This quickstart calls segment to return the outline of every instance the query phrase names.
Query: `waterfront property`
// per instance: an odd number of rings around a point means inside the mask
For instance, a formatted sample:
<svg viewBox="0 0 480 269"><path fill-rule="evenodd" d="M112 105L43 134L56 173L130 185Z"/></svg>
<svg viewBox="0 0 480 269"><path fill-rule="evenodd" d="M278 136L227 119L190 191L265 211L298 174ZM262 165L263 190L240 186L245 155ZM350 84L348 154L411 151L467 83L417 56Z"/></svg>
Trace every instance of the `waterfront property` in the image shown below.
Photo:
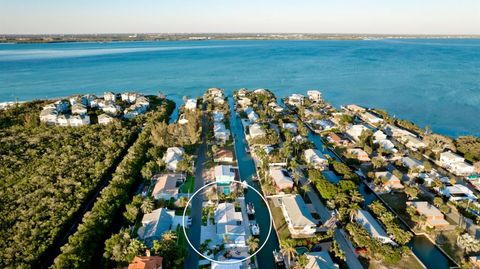
<svg viewBox="0 0 480 269"><path fill-rule="evenodd" d="M183 148L179 147L169 147L171 148L167 148L167 150L163 158L163 160L165 163L167 169L173 172L177 170L178 163L182 160L183 160L183 155L185 152Z"/></svg>
<svg viewBox="0 0 480 269"><path fill-rule="evenodd" d="M391 238L389 237L385 231L369 212L365 210L358 210L355 217L355 221L364 227L373 238L377 239L381 242L384 243L395 244Z"/></svg>
<svg viewBox="0 0 480 269"><path fill-rule="evenodd" d="M308 262L305 268L306 269L338 269L339 265L335 263L334 263L332 259L327 251L321 251L317 252L310 252L306 253L306 256L308 260Z"/></svg>
<svg viewBox="0 0 480 269"><path fill-rule="evenodd" d="M382 180L382 187L386 190L388 191L393 190L399 190L404 188L399 178L388 171L383 171L385 172L375 172L375 177L381 180Z"/></svg>
<svg viewBox="0 0 480 269"><path fill-rule="evenodd" d="M185 175L179 174L167 173L169 174L162 174L156 175L151 179L156 182L156 183L152 192L152 197L155 199L161 199L168 200L172 198L177 199L179 190L177 186L182 183L183 183L185 179Z"/></svg>
<svg viewBox="0 0 480 269"><path fill-rule="evenodd" d="M283 215L288 226L288 229L292 238L301 238L310 237L314 236L316 231L317 221L312 216L305 203L300 195L287 195L278 198Z"/></svg>
<svg viewBox="0 0 480 269"><path fill-rule="evenodd" d="M166 208L160 208L146 214L145 213L142 219L142 226L138 230L138 234L139 238L145 242L147 246L151 247L154 240L160 240L163 233L171 229L171 227L175 213L173 210L169 210Z"/></svg>
<svg viewBox="0 0 480 269"><path fill-rule="evenodd" d="M454 153L450 151L441 152L439 161L442 166L447 169L452 173L456 175L463 176L467 176L474 173L475 170L473 166L465 162L465 159L459 155Z"/></svg>
<svg viewBox="0 0 480 269"><path fill-rule="evenodd" d="M304 151L304 157L306 161L306 163L312 166L317 169L324 170L328 165L328 161L319 150L315 149L308 149Z"/></svg>
<svg viewBox="0 0 480 269"><path fill-rule="evenodd" d="M223 241L226 247L246 247L246 234L245 227L243 224L243 220L242 213L235 210L235 205L232 203L223 202L225 203L220 203L216 206L215 213L216 232L219 240Z"/></svg>
<svg viewBox="0 0 480 269"><path fill-rule="evenodd" d="M216 165L214 169L215 178L217 185L218 191L226 195L230 194L232 190L232 181L235 180L236 174L232 166L230 165Z"/></svg>
<svg viewBox="0 0 480 269"><path fill-rule="evenodd" d="M415 201L411 202L407 202L407 206L412 206L416 209L418 213L426 217L426 226L432 228L442 228L448 226L449 224L444 218L444 216L438 208L425 201Z"/></svg>
<svg viewBox="0 0 480 269"><path fill-rule="evenodd" d="M289 189L292 189L294 183L287 170L283 168L279 167L270 167L269 170L269 174L272 179L277 191L281 191Z"/></svg>

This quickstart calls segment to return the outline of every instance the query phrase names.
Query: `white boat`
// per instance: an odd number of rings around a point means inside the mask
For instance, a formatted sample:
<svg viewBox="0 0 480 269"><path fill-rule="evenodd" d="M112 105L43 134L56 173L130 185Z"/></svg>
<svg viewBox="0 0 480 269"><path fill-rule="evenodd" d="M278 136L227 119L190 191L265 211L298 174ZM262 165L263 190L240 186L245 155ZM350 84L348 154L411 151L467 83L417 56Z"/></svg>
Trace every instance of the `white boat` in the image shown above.
<svg viewBox="0 0 480 269"><path fill-rule="evenodd" d="M250 226L252 235L254 236L258 236L260 233L260 229L258 224L251 224Z"/></svg>
<svg viewBox="0 0 480 269"><path fill-rule="evenodd" d="M248 204L247 202L247 214L250 215L254 215L255 213L255 209L253 203L249 202Z"/></svg>

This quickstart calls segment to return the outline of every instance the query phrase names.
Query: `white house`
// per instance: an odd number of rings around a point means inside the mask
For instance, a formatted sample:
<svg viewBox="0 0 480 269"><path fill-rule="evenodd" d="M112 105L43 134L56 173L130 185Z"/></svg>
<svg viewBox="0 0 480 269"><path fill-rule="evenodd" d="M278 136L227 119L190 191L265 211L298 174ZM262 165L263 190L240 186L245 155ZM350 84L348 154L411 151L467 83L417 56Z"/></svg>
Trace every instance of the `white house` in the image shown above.
<svg viewBox="0 0 480 269"><path fill-rule="evenodd" d="M57 124L61 126L70 126L70 124L69 119L70 121L70 116L68 115L62 114L57 117Z"/></svg>
<svg viewBox="0 0 480 269"><path fill-rule="evenodd" d="M64 100L59 100L55 102L54 103L55 107L58 112L63 113L67 111L70 105L68 101Z"/></svg>
<svg viewBox="0 0 480 269"><path fill-rule="evenodd" d="M114 102L116 101L116 94L112 92L104 92L104 95L103 96L105 101L109 101Z"/></svg>
<svg viewBox="0 0 480 269"><path fill-rule="evenodd" d="M280 167L270 167L269 170L269 174L272 178L274 183L277 190L277 191L281 191L285 189L289 189L293 188L294 183L288 172L284 169Z"/></svg>
<svg viewBox="0 0 480 269"><path fill-rule="evenodd" d="M261 125L260 125L256 123L249 126L249 135L251 139L258 138L256 137L261 137L266 135L266 133Z"/></svg>
<svg viewBox="0 0 480 269"><path fill-rule="evenodd" d="M214 110L212 114L214 122L220 122L224 120L224 113L222 111L218 111L216 110L215 112Z"/></svg>
<svg viewBox="0 0 480 269"><path fill-rule="evenodd" d="M441 194L447 197L449 197L449 200L454 201L468 200L473 201L477 200L477 198L475 194L467 187L463 185L459 184L454 184L456 185L446 186L445 188L437 190L441 193Z"/></svg>
<svg viewBox="0 0 480 269"><path fill-rule="evenodd" d="M246 235L245 226L243 223L243 219L242 212L236 212L234 203L225 203L224 202L217 205L215 212L216 233L219 239L224 242L226 247L230 248L235 247L246 247Z"/></svg>
<svg viewBox="0 0 480 269"><path fill-rule="evenodd" d="M287 102L289 105L296 106L301 106L303 104L304 100L305 97L303 95L299 94L293 94L288 97Z"/></svg>
<svg viewBox="0 0 480 269"><path fill-rule="evenodd" d="M134 103L139 95L137 93L133 92L123 92L125 93L121 93L121 97L122 101L124 101L128 103Z"/></svg>
<svg viewBox="0 0 480 269"><path fill-rule="evenodd" d="M307 164L311 165L318 169L324 170L328 165L328 161L319 150L315 149L306 149L304 153L305 161L306 159Z"/></svg>
<svg viewBox="0 0 480 269"><path fill-rule="evenodd" d="M361 136L362 132L365 131L369 130L366 126L362 125L352 125L347 128L346 133L356 141L358 141L360 136Z"/></svg>
<svg viewBox="0 0 480 269"><path fill-rule="evenodd" d="M356 113L361 113L366 111L366 109L362 107L355 104L350 104L343 107L346 110Z"/></svg>
<svg viewBox="0 0 480 269"><path fill-rule="evenodd" d="M298 128L296 123L283 123L282 126L282 128L286 130L292 132L290 133L296 134L298 132Z"/></svg>
<svg viewBox="0 0 480 269"><path fill-rule="evenodd" d="M58 114L57 110L52 108L47 108L49 109L43 109L40 113L40 121L49 124L57 124L57 120Z"/></svg>
<svg viewBox="0 0 480 269"><path fill-rule="evenodd" d="M214 136L216 140L221 142L222 143L226 143L226 141L228 141L230 137L230 130L227 129L224 123L220 122L216 122L215 121L213 130L214 132Z"/></svg>
<svg viewBox="0 0 480 269"><path fill-rule="evenodd" d="M277 113L281 113L285 110L282 107L275 102L271 102L267 105L271 108Z"/></svg>
<svg viewBox="0 0 480 269"><path fill-rule="evenodd" d="M114 115L116 115L120 113L121 109L118 105L116 105L110 101L101 106L102 111L109 114Z"/></svg>
<svg viewBox="0 0 480 269"><path fill-rule="evenodd" d="M322 96L320 91L316 90L309 90L308 92L307 90L307 95L309 99L313 102L318 102L322 100Z"/></svg>
<svg viewBox="0 0 480 269"><path fill-rule="evenodd" d="M69 121L69 125L74 127L88 125L90 124L90 117L87 115L74 115L70 117Z"/></svg>
<svg viewBox="0 0 480 269"><path fill-rule="evenodd" d="M219 97L223 98L224 97L224 93L222 89L218 88L210 88L206 91L206 95L207 97L211 97L216 98L214 97Z"/></svg>
<svg viewBox="0 0 480 269"><path fill-rule="evenodd" d="M423 165L420 161L407 156L408 157L402 157L401 162L406 168L411 169L416 169L423 170Z"/></svg>
<svg viewBox="0 0 480 269"><path fill-rule="evenodd" d="M442 152L440 155L440 164L447 169L452 173L456 175L463 176L467 176L475 172L475 170L473 166L465 162L463 157L454 153L450 151L446 151L448 152Z"/></svg>
<svg viewBox="0 0 480 269"><path fill-rule="evenodd" d="M389 171L385 171L383 172L375 172L375 177L380 179L384 179L386 182L381 186L388 190L394 190L403 189L404 187L402 184L400 179L390 172Z"/></svg>
<svg viewBox="0 0 480 269"><path fill-rule="evenodd" d="M169 147L171 148L167 148L167 150L163 158L163 160L166 164L166 168L171 171L175 171L177 170L177 166L180 161L183 160L184 149L180 147Z"/></svg>
<svg viewBox="0 0 480 269"><path fill-rule="evenodd" d="M281 209L289 230L293 238L294 237L311 237L315 235L316 230L317 222L312 216L305 203L300 195L289 195L277 199L279 200Z"/></svg>
<svg viewBox="0 0 480 269"><path fill-rule="evenodd" d="M247 115L247 116L251 123L253 123L257 121L258 121L259 117L257 113L256 114L254 110L252 109L254 108L248 107L245 109L244 110Z"/></svg>
<svg viewBox="0 0 480 269"><path fill-rule="evenodd" d="M360 115L361 119L368 123L374 125L381 124L383 121L383 119L369 112L365 112Z"/></svg>
<svg viewBox="0 0 480 269"><path fill-rule="evenodd" d="M139 238L145 242L147 246L151 247L154 240L161 240L162 234L170 230L173 222L173 219L175 215L175 211L164 208L161 208L154 210L150 213L144 215L142 219L142 227L139 228L137 233L138 233Z"/></svg>
<svg viewBox="0 0 480 269"><path fill-rule="evenodd" d="M363 226L372 237L379 240L383 243L387 243L394 244L393 240L390 238L380 225L367 210L358 210L355 219L357 223Z"/></svg>
<svg viewBox="0 0 480 269"><path fill-rule="evenodd" d="M216 97L213 99L215 104L219 104L220 105L225 103L225 99L222 97Z"/></svg>
<svg viewBox="0 0 480 269"><path fill-rule="evenodd" d="M250 98L246 97L242 97L237 100L237 103L242 107L247 107L251 105L252 103Z"/></svg>
<svg viewBox="0 0 480 269"><path fill-rule="evenodd" d="M414 136L406 135L400 138L399 137L400 142L401 142L408 148L415 151L419 149L427 148L426 147L427 145L420 139Z"/></svg>
<svg viewBox="0 0 480 269"><path fill-rule="evenodd" d="M84 105L80 103L75 103L77 104L72 105L71 110L72 114L85 115L87 112L87 107Z"/></svg>
<svg viewBox="0 0 480 269"><path fill-rule="evenodd" d="M368 153L363 150L364 149L358 148L348 148L347 151L348 154L350 155L354 158L362 162L366 162L370 161L370 159Z"/></svg>
<svg viewBox="0 0 480 269"><path fill-rule="evenodd" d="M98 123L101 124L107 124L111 123L114 119L114 118L107 114L102 114L98 116Z"/></svg>
<svg viewBox="0 0 480 269"><path fill-rule="evenodd" d="M190 110L196 110L197 104L197 100L195 99L187 99L185 105L185 109Z"/></svg>
<svg viewBox="0 0 480 269"><path fill-rule="evenodd" d="M390 124L386 124L384 128L385 133L389 136L397 138L399 138L407 136L416 137L416 135L406 130Z"/></svg>
<svg viewBox="0 0 480 269"><path fill-rule="evenodd" d="M178 198L178 189L177 185L182 183L186 177L182 174L176 174L170 173L166 174L156 175L151 179L157 182L156 183L152 192L152 197L157 200L161 199L168 200L172 198Z"/></svg>
<svg viewBox="0 0 480 269"><path fill-rule="evenodd" d="M214 167L215 178L216 182L221 184L224 183L231 183L234 179L235 181L235 172L232 166L230 165L218 165Z"/></svg>
<svg viewBox="0 0 480 269"><path fill-rule="evenodd" d="M339 269L339 265L335 263L334 263L332 259L327 251L322 251L318 252L307 252L306 255L308 262L305 268L306 269Z"/></svg>

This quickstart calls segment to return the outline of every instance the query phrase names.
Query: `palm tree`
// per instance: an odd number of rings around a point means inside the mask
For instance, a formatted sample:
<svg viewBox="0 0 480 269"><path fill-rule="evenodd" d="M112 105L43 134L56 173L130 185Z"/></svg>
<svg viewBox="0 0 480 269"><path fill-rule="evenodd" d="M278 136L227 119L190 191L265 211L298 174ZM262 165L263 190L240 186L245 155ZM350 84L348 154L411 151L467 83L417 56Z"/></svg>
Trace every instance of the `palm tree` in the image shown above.
<svg viewBox="0 0 480 269"><path fill-rule="evenodd" d="M175 232L172 231L168 231L162 234L162 240L165 241L172 241L177 239L178 238Z"/></svg>
<svg viewBox="0 0 480 269"><path fill-rule="evenodd" d="M307 254L303 254L299 256L298 255L294 269L305 269L308 264L309 261L307 256L305 255Z"/></svg>
<svg viewBox="0 0 480 269"><path fill-rule="evenodd" d="M360 206L356 203L351 203L348 208L347 210L348 214L350 217L350 221L352 222L357 213L360 208Z"/></svg>
<svg viewBox="0 0 480 269"><path fill-rule="evenodd" d="M342 206L348 204L349 200L347 195L345 193L341 192L340 194L339 192L335 198L335 203Z"/></svg>
<svg viewBox="0 0 480 269"><path fill-rule="evenodd" d="M356 189L353 189L355 190L350 191L350 199L352 203L359 203L364 201L364 199L360 192Z"/></svg>
<svg viewBox="0 0 480 269"><path fill-rule="evenodd" d="M152 199L148 198L142 202L141 207L140 207L143 213L146 214L152 212L154 208L154 203Z"/></svg>
<svg viewBox="0 0 480 269"><path fill-rule="evenodd" d="M303 192L303 196L304 198L306 194L310 191L311 191L311 187L307 184L306 184L302 186L301 185L301 189Z"/></svg>
<svg viewBox="0 0 480 269"><path fill-rule="evenodd" d="M249 246L250 253L253 253L258 249L259 245L259 239L254 237L250 236L247 242L248 244L248 248Z"/></svg>
<svg viewBox="0 0 480 269"><path fill-rule="evenodd" d="M287 240L280 240L281 251L282 255L287 257L288 267L297 254L297 252L293 241L289 239L285 239Z"/></svg>

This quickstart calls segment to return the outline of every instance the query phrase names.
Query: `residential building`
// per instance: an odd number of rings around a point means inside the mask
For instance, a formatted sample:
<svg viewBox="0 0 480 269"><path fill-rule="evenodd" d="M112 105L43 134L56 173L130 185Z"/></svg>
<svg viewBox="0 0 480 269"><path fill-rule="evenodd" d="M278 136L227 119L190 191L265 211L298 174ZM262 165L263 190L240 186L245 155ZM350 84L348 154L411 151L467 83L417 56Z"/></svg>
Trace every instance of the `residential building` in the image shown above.
<svg viewBox="0 0 480 269"><path fill-rule="evenodd" d="M213 99L215 104L219 104L220 105L225 103L225 99L222 97L214 97L214 99Z"/></svg>
<svg viewBox="0 0 480 269"><path fill-rule="evenodd" d="M280 191L293 188L294 183L287 170L280 167L270 167L269 170L269 174L272 178L274 183L277 190L278 191Z"/></svg>
<svg viewBox="0 0 480 269"><path fill-rule="evenodd" d="M387 190L396 190L403 189L404 187L402 184L400 179L390 172L389 171L386 171L382 172L375 172L375 177L381 179L385 181L382 187Z"/></svg>
<svg viewBox="0 0 480 269"><path fill-rule="evenodd" d="M349 148L348 147L347 152L349 156L358 160L362 162L369 162L370 160L368 153L363 150L364 149L356 148Z"/></svg>
<svg viewBox="0 0 480 269"><path fill-rule="evenodd" d="M291 122L287 123L283 123L282 125L282 128L294 134L296 134L298 131L298 127L296 123L292 123Z"/></svg>
<svg viewBox="0 0 480 269"><path fill-rule="evenodd" d="M128 269L162 269L162 266L163 258L159 256L152 256L146 255L148 256L135 256L133 261L129 264Z"/></svg>
<svg viewBox="0 0 480 269"><path fill-rule="evenodd" d="M423 165L420 161L407 156L408 157L402 157L401 160L402 165L403 165L410 170L423 170L424 166Z"/></svg>
<svg viewBox="0 0 480 269"><path fill-rule="evenodd" d="M449 200L454 201L468 200L473 201L477 200L477 198L475 194L467 187L463 185L459 184L453 184L455 185L446 186L446 187L442 189L438 189L439 193L447 197L449 197Z"/></svg>
<svg viewBox="0 0 480 269"><path fill-rule="evenodd" d="M233 152L230 150L225 149L221 149L214 153L214 162L226 162L230 163L233 162Z"/></svg>
<svg viewBox="0 0 480 269"><path fill-rule="evenodd" d="M187 99L185 105L185 109L188 110L196 110L197 106L197 100L195 99Z"/></svg>
<svg viewBox="0 0 480 269"><path fill-rule="evenodd" d="M293 94L289 96L287 100L287 104L294 106L298 106L296 107L303 105L304 99L305 97L303 95L299 94Z"/></svg>
<svg viewBox="0 0 480 269"><path fill-rule="evenodd" d="M215 212L216 233L220 240L224 242L226 247L246 247L246 235L245 226L243 223L243 219L242 212L236 212L234 203L225 203L224 202L217 205Z"/></svg>
<svg viewBox="0 0 480 269"><path fill-rule="evenodd" d="M321 251L319 252L307 252L306 254L308 261L307 265L306 265L305 269L339 269L339 265L335 263L334 263L332 259L327 251Z"/></svg>
<svg viewBox="0 0 480 269"><path fill-rule="evenodd" d="M364 131L368 131L369 130L366 126L362 125L352 125L347 128L346 133L347 134L354 140L359 142L359 138Z"/></svg>
<svg viewBox="0 0 480 269"><path fill-rule="evenodd" d="M377 125L383 123L383 119L377 116L370 112L365 112L361 114L360 113L360 118L366 122L372 125Z"/></svg>
<svg viewBox="0 0 480 269"><path fill-rule="evenodd" d="M68 101L66 100L59 100L55 102L54 103L55 107L58 112L63 113L67 112L70 105Z"/></svg>
<svg viewBox="0 0 480 269"><path fill-rule="evenodd" d="M90 124L90 117L87 115L74 115L70 117L69 121L69 125L74 127L88 125Z"/></svg>
<svg viewBox="0 0 480 269"><path fill-rule="evenodd" d="M248 107L244 109L244 113L245 112L247 116L250 121L250 123L254 123L258 121L259 117L257 113L256 114L254 110L252 109L254 108Z"/></svg>
<svg viewBox="0 0 480 269"><path fill-rule="evenodd" d="M442 152L440 155L440 163L443 167L447 169L452 173L456 175L463 176L467 176L474 173L475 171L474 167L471 165L465 162L464 158L459 155L449 151L446 152Z"/></svg>
<svg viewBox="0 0 480 269"><path fill-rule="evenodd" d="M224 123L220 122L215 122L214 125L214 136L216 140L222 143L226 143L229 140L230 136L230 130L227 129Z"/></svg>
<svg viewBox="0 0 480 269"><path fill-rule="evenodd" d="M108 101L115 102L117 97L115 93L111 92L104 92L104 95L103 96L105 101Z"/></svg>
<svg viewBox="0 0 480 269"><path fill-rule="evenodd" d="M61 126L70 126L70 116L65 114L62 114L57 117L57 124Z"/></svg>
<svg viewBox="0 0 480 269"><path fill-rule="evenodd" d="M180 147L169 147L171 148L167 148L167 150L163 158L164 163L165 162L167 170L174 171L174 173L177 169L177 166L180 161L183 160L184 149Z"/></svg>
<svg viewBox="0 0 480 269"><path fill-rule="evenodd" d="M118 115L121 111L121 107L115 104L110 101L109 101L100 106L103 112L107 113L111 115ZM128 112L127 113L128 115Z"/></svg>
<svg viewBox="0 0 480 269"><path fill-rule="evenodd" d="M322 95L320 91L316 90L308 90L307 93L308 98L313 102L320 102L322 99Z"/></svg>
<svg viewBox="0 0 480 269"><path fill-rule="evenodd" d="M224 93L222 89L218 88L209 88L206 92L206 96L210 98L213 98L218 97L222 98L224 97Z"/></svg>
<svg viewBox="0 0 480 269"><path fill-rule="evenodd" d="M242 97L237 100L238 105L239 105L244 108L252 105L251 99L247 97Z"/></svg>
<svg viewBox="0 0 480 269"><path fill-rule="evenodd" d="M185 177L183 174L177 174L169 173L167 174L163 174L155 175L152 180L156 181L152 194L152 197L157 200L161 199L166 200L174 199L178 198L178 186L184 181Z"/></svg>
<svg viewBox="0 0 480 269"><path fill-rule="evenodd" d="M420 139L414 136L407 135L400 138L399 139L400 142L408 148L414 151L421 149L426 148L427 145Z"/></svg>
<svg viewBox="0 0 480 269"><path fill-rule="evenodd" d="M121 93L121 97L122 101L129 103L135 103L136 99L140 96L136 93L134 92L123 92L125 93Z"/></svg>
<svg viewBox="0 0 480 269"><path fill-rule="evenodd" d="M278 197L282 211L284 217L291 235L293 238L310 237L314 236L316 231L317 221L312 216L305 203L300 195L289 195L279 198Z"/></svg>
<svg viewBox="0 0 480 269"><path fill-rule="evenodd" d="M330 133L329 133L326 139L327 139L328 142L333 144L336 146L340 146L347 147L351 144L349 140L345 138L342 134Z"/></svg>
<svg viewBox="0 0 480 269"><path fill-rule="evenodd" d="M444 216L442 212L438 209L436 207L425 201L415 201L411 202L407 202L407 205L412 206L416 209L418 213L425 216L426 218L426 223L427 227L434 228L440 228L448 226L449 224L444 218Z"/></svg>
<svg viewBox="0 0 480 269"><path fill-rule="evenodd" d="M355 217L355 221L359 224L363 226L372 237L379 240L383 243L390 243L390 244L394 243L392 240L385 231L380 225L373 217L368 211L359 209Z"/></svg>
<svg viewBox="0 0 480 269"><path fill-rule="evenodd" d="M328 161L320 151L316 149L306 149L304 153L305 161L306 159L307 164L311 165L317 169L319 169L324 170L328 165Z"/></svg>
<svg viewBox="0 0 480 269"><path fill-rule="evenodd" d="M218 110L214 111L213 111L212 115L214 122L220 122L224 120L224 113L221 111L216 111Z"/></svg>
<svg viewBox="0 0 480 269"><path fill-rule="evenodd" d="M249 138L252 139L259 137L265 136L266 134L265 130L263 128L260 124L255 123L249 126Z"/></svg>
<svg viewBox="0 0 480 269"><path fill-rule="evenodd" d="M384 127L384 130L387 135L392 137L399 138L408 136L415 137L416 137L416 135L406 130L390 124L386 124Z"/></svg>
<svg viewBox="0 0 480 269"><path fill-rule="evenodd" d="M87 107L84 105L80 103L75 103L77 104L72 105L71 110L72 114L85 115L87 112Z"/></svg>
<svg viewBox="0 0 480 269"><path fill-rule="evenodd" d="M282 113L284 111L283 107L282 107L275 102L271 102L267 105L271 108L277 113Z"/></svg>
<svg viewBox="0 0 480 269"><path fill-rule="evenodd" d="M350 104L343 107L346 110L356 113L361 113L366 111L366 109L362 107L355 104Z"/></svg>
<svg viewBox="0 0 480 269"><path fill-rule="evenodd" d="M107 114L102 114L98 116L98 123L101 124L108 124L112 122L113 120L114 122L114 118Z"/></svg>
<svg viewBox="0 0 480 269"><path fill-rule="evenodd" d="M43 109L40 113L40 121L49 124L53 125L57 124L57 120L58 114L57 110L52 108L46 108L48 109Z"/></svg>
<svg viewBox="0 0 480 269"><path fill-rule="evenodd" d="M181 114L178 119L178 123L182 125L187 124L189 122L185 114Z"/></svg>
<svg viewBox="0 0 480 269"><path fill-rule="evenodd" d="M154 240L161 240L162 234L170 230L172 225L175 212L166 208L160 208L155 210L150 213L144 214L142 221L142 227L139 228L137 233L138 233L139 238L145 242L147 246L151 247Z"/></svg>
<svg viewBox="0 0 480 269"><path fill-rule="evenodd" d="M234 168L230 165L217 165L214 169L215 178L218 191L225 194L226 195L230 194L232 190L232 183L235 179L236 175Z"/></svg>

